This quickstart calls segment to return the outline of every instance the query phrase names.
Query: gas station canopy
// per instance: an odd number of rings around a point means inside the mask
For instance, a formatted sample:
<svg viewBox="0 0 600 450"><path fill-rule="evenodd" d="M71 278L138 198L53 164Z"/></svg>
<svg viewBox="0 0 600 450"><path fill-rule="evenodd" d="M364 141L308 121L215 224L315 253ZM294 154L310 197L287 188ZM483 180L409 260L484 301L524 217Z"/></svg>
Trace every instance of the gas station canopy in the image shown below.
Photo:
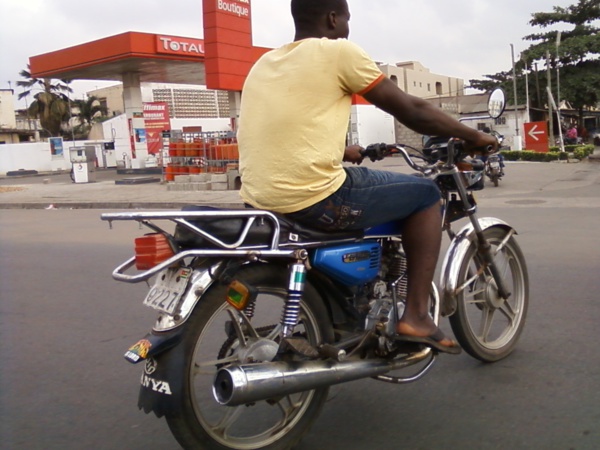
<svg viewBox="0 0 600 450"><path fill-rule="evenodd" d="M204 41L199 39L135 32L127 32L37 56L30 57L31 75L37 78L52 78L70 80L93 80L122 81L124 73L137 73L141 82L148 82L205 85L206 81L204 62Z"/></svg>

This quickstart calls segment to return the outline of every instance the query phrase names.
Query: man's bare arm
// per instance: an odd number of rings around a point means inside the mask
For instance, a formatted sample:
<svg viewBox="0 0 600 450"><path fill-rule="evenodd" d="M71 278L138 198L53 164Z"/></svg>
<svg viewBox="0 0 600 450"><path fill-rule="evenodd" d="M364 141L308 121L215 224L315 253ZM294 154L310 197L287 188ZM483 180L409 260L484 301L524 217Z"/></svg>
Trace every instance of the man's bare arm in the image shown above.
<svg viewBox="0 0 600 450"><path fill-rule="evenodd" d="M392 115L403 124L415 131L422 134L453 137L462 139L472 146L477 147L497 146L497 142L494 137L465 126L428 102L417 97L405 93L401 90L389 79L385 78L372 89L364 95L365 99L379 108Z"/></svg>

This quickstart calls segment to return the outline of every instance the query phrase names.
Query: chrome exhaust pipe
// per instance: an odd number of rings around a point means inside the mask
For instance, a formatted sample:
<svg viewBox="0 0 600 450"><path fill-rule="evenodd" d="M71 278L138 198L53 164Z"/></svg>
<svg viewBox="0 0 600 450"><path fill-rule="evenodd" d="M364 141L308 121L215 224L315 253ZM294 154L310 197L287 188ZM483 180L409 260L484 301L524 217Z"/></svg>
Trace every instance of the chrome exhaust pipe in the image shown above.
<svg viewBox="0 0 600 450"><path fill-rule="evenodd" d="M344 361L323 360L290 362L271 362L241 365L237 364L221 368L216 374L213 386L213 395L219 404L227 406L236 406L333 385L379 375L415 364L427 358L431 353L431 349L426 349L418 353L411 354L397 360L386 360L382 359L368 360Z"/></svg>

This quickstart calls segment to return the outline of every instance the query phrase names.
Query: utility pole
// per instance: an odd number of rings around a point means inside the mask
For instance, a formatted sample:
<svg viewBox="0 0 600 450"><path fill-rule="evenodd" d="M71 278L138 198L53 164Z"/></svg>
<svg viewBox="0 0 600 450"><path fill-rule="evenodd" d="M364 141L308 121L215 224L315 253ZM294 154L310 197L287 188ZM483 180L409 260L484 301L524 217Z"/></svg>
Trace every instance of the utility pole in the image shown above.
<svg viewBox="0 0 600 450"><path fill-rule="evenodd" d="M559 49L561 41L561 31L558 31L557 35L556 46L556 64L557 86L557 103L558 111L560 112L561 101L560 88L560 68Z"/></svg>
<svg viewBox="0 0 600 450"><path fill-rule="evenodd" d="M540 90L539 77L538 66L537 62L534 62L535 72L536 84L537 104L538 108L541 108L542 106Z"/></svg>
<svg viewBox="0 0 600 450"><path fill-rule="evenodd" d="M528 74L528 62L524 54L521 54L521 58L523 61L525 65L525 71L524 69L525 74L526 92L526 121L528 122L531 120L530 115L530 104L529 95Z"/></svg>
<svg viewBox="0 0 600 450"><path fill-rule="evenodd" d="M550 96L548 98L549 122L549 137L551 141L551 144L553 144L554 138L553 114L552 107L552 100ZM550 53L548 50L546 53L547 77L547 89L551 94L551 78L550 57Z"/></svg>
<svg viewBox="0 0 600 450"><path fill-rule="evenodd" d="M516 73L514 55L514 48L513 44L510 44L511 48L511 52L513 75L514 99L514 110L516 133L516 142L514 142L517 151L522 149L522 145L520 136L518 114L517 88Z"/></svg>

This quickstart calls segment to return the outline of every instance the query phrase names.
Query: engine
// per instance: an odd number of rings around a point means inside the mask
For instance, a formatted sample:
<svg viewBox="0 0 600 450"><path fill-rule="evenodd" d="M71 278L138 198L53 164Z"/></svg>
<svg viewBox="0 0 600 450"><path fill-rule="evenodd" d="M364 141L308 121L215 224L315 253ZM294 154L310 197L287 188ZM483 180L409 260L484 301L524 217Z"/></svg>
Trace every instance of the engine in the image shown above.
<svg viewBox="0 0 600 450"><path fill-rule="evenodd" d="M365 329L371 329L375 327L382 333L389 336L394 334L397 321L402 317L405 306L407 283L407 268L405 255L402 250L401 243L398 239L390 239L382 242L382 257L379 276L367 285L368 312L365 319Z"/></svg>

